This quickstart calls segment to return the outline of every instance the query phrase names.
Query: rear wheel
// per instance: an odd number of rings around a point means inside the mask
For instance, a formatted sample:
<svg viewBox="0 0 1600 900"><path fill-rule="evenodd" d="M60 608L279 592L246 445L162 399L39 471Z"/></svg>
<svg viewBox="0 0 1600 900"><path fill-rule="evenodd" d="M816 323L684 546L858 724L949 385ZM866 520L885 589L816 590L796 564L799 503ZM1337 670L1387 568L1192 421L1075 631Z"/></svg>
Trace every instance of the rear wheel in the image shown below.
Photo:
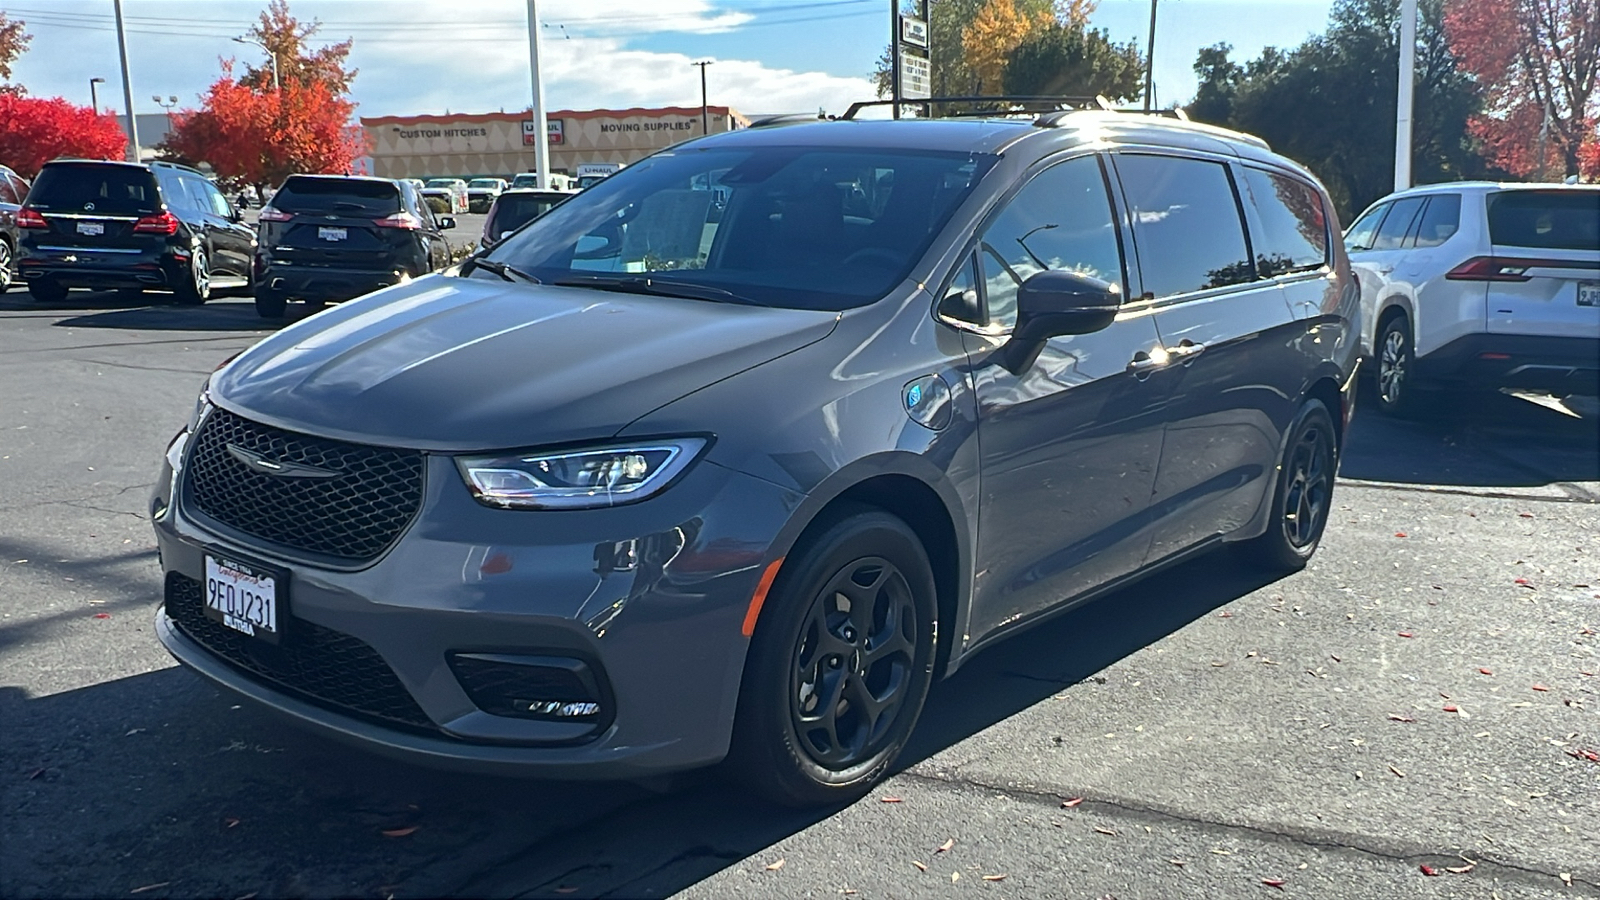
<svg viewBox="0 0 1600 900"><path fill-rule="evenodd" d="M177 285L175 291L178 302L185 305L201 305L211 298L211 282L208 259L203 248L196 248L193 252L188 269L188 278Z"/></svg>
<svg viewBox="0 0 1600 900"><path fill-rule="evenodd" d="M1273 571L1295 571L1304 567L1317 549L1328 519L1338 459L1338 445L1330 412L1321 401L1311 400L1302 408L1293 425L1279 470L1272 503L1270 524L1265 534L1239 546L1239 551L1251 562Z"/></svg>
<svg viewBox="0 0 1600 900"><path fill-rule="evenodd" d="M12 267L13 263L13 254L9 242L0 236L0 293L4 293L11 286L13 279Z"/></svg>
<svg viewBox="0 0 1600 900"><path fill-rule="evenodd" d="M31 296L37 301L49 303L62 302L67 296L69 289L53 279L39 279L28 282L28 289Z"/></svg>
<svg viewBox="0 0 1600 900"><path fill-rule="evenodd" d="M902 520L876 509L858 507L838 520L785 562L754 634L741 690L730 763L739 776L764 797L788 806L815 806L847 803L864 795L887 771L902 750L918 718L932 678L936 602L932 570L920 541Z"/></svg>
<svg viewBox="0 0 1600 900"><path fill-rule="evenodd" d="M1405 316L1395 315L1385 323L1379 334L1376 346L1376 399L1379 410L1386 414L1400 416L1410 414L1414 405L1414 360L1411 328Z"/></svg>
<svg viewBox="0 0 1600 900"><path fill-rule="evenodd" d="M286 314L287 297L281 293L268 289L258 287L254 294L254 302L257 313L261 318L276 319L282 318Z"/></svg>

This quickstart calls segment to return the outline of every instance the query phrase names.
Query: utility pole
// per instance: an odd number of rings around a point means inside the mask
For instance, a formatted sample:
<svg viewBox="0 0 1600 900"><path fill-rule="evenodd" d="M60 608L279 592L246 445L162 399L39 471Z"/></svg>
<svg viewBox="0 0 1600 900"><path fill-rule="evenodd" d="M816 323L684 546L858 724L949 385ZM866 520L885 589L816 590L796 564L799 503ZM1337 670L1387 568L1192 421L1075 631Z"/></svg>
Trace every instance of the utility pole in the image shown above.
<svg viewBox="0 0 1600 900"><path fill-rule="evenodd" d="M1395 191L1404 190L1412 185L1412 126L1417 7L1416 0L1402 0L1398 76L1395 161Z"/></svg>
<svg viewBox="0 0 1600 900"><path fill-rule="evenodd" d="M1154 47L1157 19L1157 6L1158 0L1151 0L1150 11L1150 21L1144 87L1144 103L1143 108L1145 112L1150 112L1153 107L1153 71Z"/></svg>
<svg viewBox="0 0 1600 900"><path fill-rule="evenodd" d="M540 71L540 49L541 41L539 20L536 7L536 0L528 0L527 5L531 78L533 107L532 112L535 130L536 171L539 187L544 190L549 188L549 168L548 125Z"/></svg>
<svg viewBox="0 0 1600 900"><path fill-rule="evenodd" d="M714 60L703 60L690 63L691 65L699 67L702 92L702 135L708 134L708 117L706 67L713 64Z"/></svg>
<svg viewBox="0 0 1600 900"><path fill-rule="evenodd" d="M263 42L243 37L234 37L232 41L244 44L251 44L260 47L267 52L272 65L274 92L281 91L278 59L276 53Z"/></svg>
<svg viewBox="0 0 1600 900"><path fill-rule="evenodd" d="M133 105L133 92L129 70L126 36L122 8L122 0L113 0L124 90L130 149L130 161L136 163L140 162L140 154L136 120Z"/></svg>
<svg viewBox="0 0 1600 900"><path fill-rule="evenodd" d="M899 0L889 0L891 32L891 85L892 115L894 119L900 119L901 83L900 17L899 8Z"/></svg>
<svg viewBox="0 0 1600 900"><path fill-rule="evenodd" d="M91 107L96 117L98 117L100 111L98 106L97 91L97 85L106 81L101 77L92 77L89 81L91 93Z"/></svg>

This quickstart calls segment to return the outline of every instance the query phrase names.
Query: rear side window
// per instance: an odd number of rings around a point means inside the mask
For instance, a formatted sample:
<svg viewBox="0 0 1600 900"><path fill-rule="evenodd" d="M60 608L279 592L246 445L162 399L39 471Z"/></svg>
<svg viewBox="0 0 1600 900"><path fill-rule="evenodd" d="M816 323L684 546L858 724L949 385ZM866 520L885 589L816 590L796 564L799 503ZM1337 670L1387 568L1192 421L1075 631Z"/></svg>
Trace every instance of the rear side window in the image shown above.
<svg viewBox="0 0 1600 900"><path fill-rule="evenodd" d="M1570 190L1566 191L1504 191L1488 197L1488 223L1492 244L1532 248L1591 251L1600 251L1600 190Z"/></svg>
<svg viewBox="0 0 1600 900"><path fill-rule="evenodd" d="M1283 175L1246 167L1244 171L1245 186L1260 217L1262 233L1254 236L1253 247L1260 277L1270 277L1293 272L1318 269L1325 264L1327 256L1327 220L1319 192L1311 185Z"/></svg>
<svg viewBox="0 0 1600 900"><path fill-rule="evenodd" d="M547 212L559 203L559 199L530 195L502 194L495 207L490 232L497 235L513 231L529 221Z"/></svg>
<svg viewBox="0 0 1600 900"><path fill-rule="evenodd" d="M401 210L400 188L392 182L373 180L326 178L308 178L290 176L272 200L272 206L286 213L370 215L378 218L394 214Z"/></svg>
<svg viewBox="0 0 1600 900"><path fill-rule="evenodd" d="M113 215L147 215L157 211L160 203L154 177L148 169L117 165L85 164L58 164L45 166L29 194L29 206L42 211L103 213Z"/></svg>
<svg viewBox="0 0 1600 900"><path fill-rule="evenodd" d="M1126 155L1118 158L1117 166L1129 204L1145 292L1158 298L1255 280L1255 272L1248 253L1240 211L1228 170L1223 164L1201 160L1158 156Z"/></svg>
<svg viewBox="0 0 1600 900"><path fill-rule="evenodd" d="M1459 194L1439 194L1430 196L1417 225L1414 247L1432 247L1441 245L1459 230L1461 199Z"/></svg>
<svg viewBox="0 0 1600 900"><path fill-rule="evenodd" d="M1395 201L1379 227L1371 247L1375 250L1394 250L1402 247L1426 198L1420 197L1407 197Z"/></svg>
<svg viewBox="0 0 1600 900"><path fill-rule="evenodd" d="M0 203L14 204L19 204L21 200L10 181L4 177L3 173L0 173Z"/></svg>

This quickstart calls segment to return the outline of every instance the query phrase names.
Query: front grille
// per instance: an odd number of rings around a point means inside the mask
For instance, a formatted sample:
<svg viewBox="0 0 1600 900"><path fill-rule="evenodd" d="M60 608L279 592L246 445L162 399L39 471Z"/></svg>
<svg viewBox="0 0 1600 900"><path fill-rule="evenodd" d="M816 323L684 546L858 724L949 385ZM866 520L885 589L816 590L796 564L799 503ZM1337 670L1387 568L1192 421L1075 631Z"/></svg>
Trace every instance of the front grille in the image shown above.
<svg viewBox="0 0 1600 900"><path fill-rule="evenodd" d="M357 638L287 615L280 625L284 632L277 647L228 628L204 615L201 583L173 571L166 579L165 604L166 614L183 633L241 671L316 704L386 723L439 734L436 728L378 653Z"/></svg>
<svg viewBox="0 0 1600 900"><path fill-rule="evenodd" d="M218 522L250 536L293 549L347 561L366 562L377 557L394 542L416 514L422 501L424 459L420 452L361 445L295 433L251 421L220 408L213 408L196 434L186 469L186 495L195 509ZM289 477L257 471L228 451L230 446L275 464L296 464L339 473L332 477Z"/></svg>

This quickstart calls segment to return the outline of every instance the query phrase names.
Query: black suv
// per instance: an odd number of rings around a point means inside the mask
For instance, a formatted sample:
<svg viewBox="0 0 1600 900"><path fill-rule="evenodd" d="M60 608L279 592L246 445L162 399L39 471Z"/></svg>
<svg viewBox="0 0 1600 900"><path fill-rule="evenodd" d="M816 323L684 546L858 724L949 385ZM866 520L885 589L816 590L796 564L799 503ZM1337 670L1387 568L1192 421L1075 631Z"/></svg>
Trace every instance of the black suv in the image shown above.
<svg viewBox="0 0 1600 900"><path fill-rule="evenodd" d="M386 179L347 176L291 175L260 213L255 301L258 313L265 318L281 318L291 297L316 302L345 300L431 272L450 264L450 249L441 231L456 227L453 217L435 217L412 184Z"/></svg>
<svg viewBox="0 0 1600 900"><path fill-rule="evenodd" d="M28 183L6 166L0 165L0 293L4 293L12 284L15 264L15 250L19 237L14 218L29 190Z"/></svg>
<svg viewBox="0 0 1600 900"><path fill-rule="evenodd" d="M203 304L217 288L248 287L254 235L235 208L201 172L184 166L156 161L147 165L108 161L56 160L45 164L15 219L20 234L18 268L34 298L48 303L64 299L69 288L120 289L134 294L147 288L171 289L181 304Z"/></svg>

